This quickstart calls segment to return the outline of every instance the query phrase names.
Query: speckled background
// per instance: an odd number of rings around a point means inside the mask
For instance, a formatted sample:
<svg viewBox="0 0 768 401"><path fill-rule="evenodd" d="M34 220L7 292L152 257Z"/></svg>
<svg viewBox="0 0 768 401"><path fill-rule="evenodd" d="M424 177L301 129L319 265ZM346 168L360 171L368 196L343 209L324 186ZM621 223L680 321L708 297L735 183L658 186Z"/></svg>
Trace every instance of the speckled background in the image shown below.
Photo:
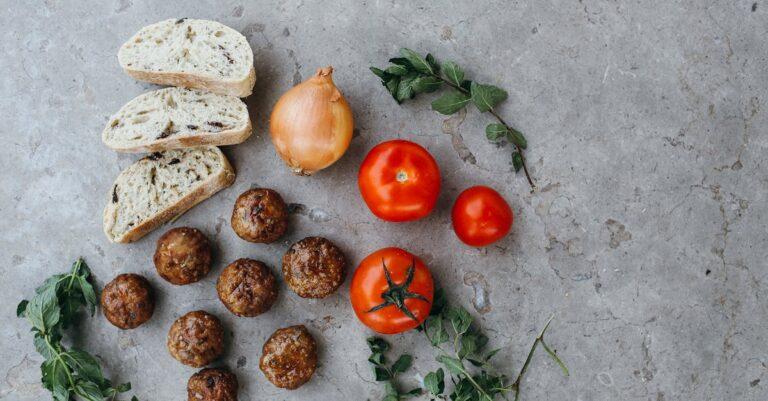
<svg viewBox="0 0 768 401"><path fill-rule="evenodd" d="M100 286L122 271L145 274L160 294L154 319L137 330L120 332L99 315L84 321L74 342L95 352L116 381L130 380L141 400L181 400L193 369L181 366L165 350L165 336L172 320L189 310L203 308L221 317L230 333L225 357L220 361L239 375L241 400L376 400L382 396L382 387L372 382L364 339L370 333L357 322L348 303L348 280L337 294L319 302L300 299L284 286L275 309L258 318L235 318L216 299L214 283L223 265L241 256L262 259L275 270L288 244L307 235L325 235L343 247L353 265L372 250L391 245L406 247L427 262L452 299L469 308L502 352L496 364L511 376L520 367L533 338L551 313L557 314L548 338L572 370L567 379L543 353L535 357L522 391L525 400L768 400L767 176L768 3L761 1L463 1L441 2L373 1L316 2L304 1L23 1L0 0L0 109L2 113L0 160L0 291L3 302L0 349L0 400L27 401L49 399L39 383L40 356L34 351L27 322L14 318L15 305L48 275L65 270L81 254L93 268ZM123 75L115 58L119 45L142 26L167 18L184 17L215 19L244 33L253 48L258 79L249 103L255 134L243 145L224 148L238 172L237 182L169 226L192 225L207 233L217 246L214 272L194 286L174 287L158 278L150 259L160 229L134 245L110 245L101 230L101 213L110 185L119 172L139 156L115 154L99 141L107 117L136 95L154 88ZM473 109L448 119L429 110L430 94L398 107L366 67L380 66L403 45L460 63L471 77L506 88L510 98L498 111L528 136L530 167L540 189L531 194L524 179L511 171L509 149L486 142L483 127L491 120ZM323 65L335 66L335 80L353 107L358 133L344 159L312 178L294 177L277 158L266 131L267 117L279 95ZM356 187L356 169L369 148L379 141L400 136L428 147L441 166L444 185L437 210L423 221L389 225L375 219L362 203ZM449 206L460 190L476 183L494 186L508 199L517 214L513 233L495 246L472 250L461 244L450 230ZM320 342L322 365L311 382L293 393L274 388L257 369L261 346L274 328L305 323ZM227 221L237 194L254 185L274 188L298 207L288 236L274 245L253 245L236 238ZM412 385L437 364L425 340L416 332L391 338L418 359L403 381Z"/></svg>

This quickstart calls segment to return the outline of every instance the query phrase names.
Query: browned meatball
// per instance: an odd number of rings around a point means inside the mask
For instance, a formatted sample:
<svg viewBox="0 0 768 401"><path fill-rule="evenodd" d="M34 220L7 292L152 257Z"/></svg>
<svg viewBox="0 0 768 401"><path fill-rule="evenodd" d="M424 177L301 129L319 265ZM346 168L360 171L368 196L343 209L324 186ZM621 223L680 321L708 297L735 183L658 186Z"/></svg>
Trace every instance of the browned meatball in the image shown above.
<svg viewBox="0 0 768 401"><path fill-rule="evenodd" d="M203 278L210 270L211 262L211 249L209 241L203 233L195 228L185 227L178 227L170 230L161 236L157 242L157 247L153 258L156 269L159 275L169 282L176 285L183 285L196 282Z"/></svg>
<svg viewBox="0 0 768 401"><path fill-rule="evenodd" d="M323 298L334 292L344 281L346 262L344 255L339 248L330 241L321 237L307 237L292 245L283 258L282 270L286 283L300 296L306 298Z"/></svg>
<svg viewBox="0 0 768 401"><path fill-rule="evenodd" d="M288 208L279 193L271 189L258 188L249 190L241 194L236 200L231 219L231 225L236 234L246 241L258 243L270 243L275 241L285 233L288 225Z"/></svg>
<svg viewBox="0 0 768 401"><path fill-rule="evenodd" d="M235 315L250 317L259 315L269 310L275 301L278 293L276 279L268 267L262 262L250 259L238 259L223 270L217 282L217 289L218 295L223 304Z"/></svg>
<svg viewBox="0 0 768 401"><path fill-rule="evenodd" d="M316 342L304 325L297 325L276 330L263 346L263 352L260 362L260 368L270 382L279 388L296 389L308 381L316 369L317 361L317 355Z"/></svg>
<svg viewBox="0 0 768 401"><path fill-rule="evenodd" d="M167 346L172 356L183 364L194 367L201 367L207 365L217 358L223 351L223 344L224 330L218 318L204 311L194 311L186 314L175 321L170 328L167 339Z"/></svg>
<svg viewBox="0 0 768 401"><path fill-rule="evenodd" d="M150 319L153 314L155 305L153 293L149 283L143 276L135 274L120 274L105 286L101 294L101 305L105 316L112 324L121 329L134 329Z"/></svg>
<svg viewBox="0 0 768 401"><path fill-rule="evenodd" d="M219 368L205 368L191 376L188 382L188 401L237 401L238 382L236 376L228 370Z"/></svg>

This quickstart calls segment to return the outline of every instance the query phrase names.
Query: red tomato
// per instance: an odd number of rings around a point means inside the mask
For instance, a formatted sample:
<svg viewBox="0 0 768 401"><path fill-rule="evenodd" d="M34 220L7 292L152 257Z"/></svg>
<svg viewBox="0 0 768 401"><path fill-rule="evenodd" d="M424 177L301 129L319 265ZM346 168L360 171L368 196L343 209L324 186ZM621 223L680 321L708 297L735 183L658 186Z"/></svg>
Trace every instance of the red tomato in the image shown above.
<svg viewBox="0 0 768 401"><path fill-rule="evenodd" d="M386 221L399 222L416 220L429 214L434 207L440 190L440 172L436 162L426 149L415 143L403 140L394 140L381 143L373 148L364 159L359 172L358 183L362 197L373 214Z"/></svg>
<svg viewBox="0 0 768 401"><path fill-rule="evenodd" d="M454 204L452 211L452 221L454 230L459 239L468 245L476 247L480 247L489 245L504 237L509 232L513 222L513 213L510 207L497 191L485 186L476 186L467 189L460 194Z"/></svg>
<svg viewBox="0 0 768 401"><path fill-rule="evenodd" d="M392 247L378 250L365 258L359 265L352 278L350 289L350 299L354 310L359 320L374 331L383 334L396 334L412 329L420 325L429 315L433 301L434 287L432 276L425 264L412 254L402 249Z"/></svg>

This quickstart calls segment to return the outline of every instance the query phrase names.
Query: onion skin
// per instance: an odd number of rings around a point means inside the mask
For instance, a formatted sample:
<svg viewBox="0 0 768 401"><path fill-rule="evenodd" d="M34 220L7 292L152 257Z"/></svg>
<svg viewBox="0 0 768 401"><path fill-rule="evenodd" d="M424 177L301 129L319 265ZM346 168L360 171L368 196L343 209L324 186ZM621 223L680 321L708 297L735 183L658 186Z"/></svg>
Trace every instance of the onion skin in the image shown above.
<svg viewBox="0 0 768 401"><path fill-rule="evenodd" d="M332 79L333 68L329 66L317 70L316 74L305 81L293 87L280 98L273 109L270 119L270 136L278 154L297 175L310 175L333 164L345 153L352 138L354 123L350 107L341 93L336 87Z"/></svg>

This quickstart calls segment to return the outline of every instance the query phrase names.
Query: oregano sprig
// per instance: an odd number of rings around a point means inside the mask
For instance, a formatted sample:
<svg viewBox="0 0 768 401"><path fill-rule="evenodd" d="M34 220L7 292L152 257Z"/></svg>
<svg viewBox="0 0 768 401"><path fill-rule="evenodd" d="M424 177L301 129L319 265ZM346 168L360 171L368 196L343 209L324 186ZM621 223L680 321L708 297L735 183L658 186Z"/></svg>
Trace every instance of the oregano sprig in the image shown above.
<svg viewBox="0 0 768 401"><path fill-rule="evenodd" d="M568 377L569 373L566 366L554 351L546 344L544 336L552 320L551 316L535 339L523 365L514 381L510 382L505 375L495 373L490 361L501 349L485 351L488 339L475 325L469 312L461 307L448 307L442 289L435 292L435 300L430 316L420 328L428 340L439 352L436 359L445 367L425 375L424 384L432 399L474 401L494 401L498 395L514 392L515 400L519 400L521 381L527 370L539 343ZM449 373L454 386L450 394L445 394L445 370ZM444 344L452 342L452 347L446 350ZM453 342L449 333L449 327L452 334Z"/></svg>
<svg viewBox="0 0 768 401"><path fill-rule="evenodd" d="M532 190L536 187L528 170L523 152L527 147L527 141L523 134L506 123L494 108L508 98L507 91L495 86L482 84L466 79L464 70L452 60L439 64L431 53L423 57L409 48L401 48L399 57L389 59L391 65L384 70L370 66L370 70L382 80L382 84L399 104L408 99L412 99L417 94L437 91L443 85L452 88L431 103L432 109L444 115L451 115L465 108L469 103L473 103L480 112L489 112L497 121L486 126L486 137L494 143L505 139L515 146L512 156L513 167L517 173L522 169Z"/></svg>
<svg viewBox="0 0 768 401"><path fill-rule="evenodd" d="M382 401L399 401L422 394L421 388L415 388L405 392L401 392L396 383L396 378L398 374L406 371L410 368L413 359L411 355L407 354L403 354L393 363L389 366L385 353L389 350L390 346L384 339L376 337L371 337L367 339L368 346L372 353L368 360L373 365L374 371L374 376L376 381L385 382L385 394Z"/></svg>
<svg viewBox="0 0 768 401"><path fill-rule="evenodd" d="M36 290L36 294L30 301L22 300L17 308L17 317L26 318L32 325L35 349L46 359L41 366L43 386L51 392L55 401L67 401L80 400L95 401L114 400L117 394L131 390L130 382L114 386L104 375L97 359L86 351L73 348L68 349L62 344L63 330L76 324L80 307L86 307L93 317L97 303L97 295L91 281L91 271L81 257L76 261L68 274L59 274L49 277ZM134 395L131 401L139 401Z"/></svg>

